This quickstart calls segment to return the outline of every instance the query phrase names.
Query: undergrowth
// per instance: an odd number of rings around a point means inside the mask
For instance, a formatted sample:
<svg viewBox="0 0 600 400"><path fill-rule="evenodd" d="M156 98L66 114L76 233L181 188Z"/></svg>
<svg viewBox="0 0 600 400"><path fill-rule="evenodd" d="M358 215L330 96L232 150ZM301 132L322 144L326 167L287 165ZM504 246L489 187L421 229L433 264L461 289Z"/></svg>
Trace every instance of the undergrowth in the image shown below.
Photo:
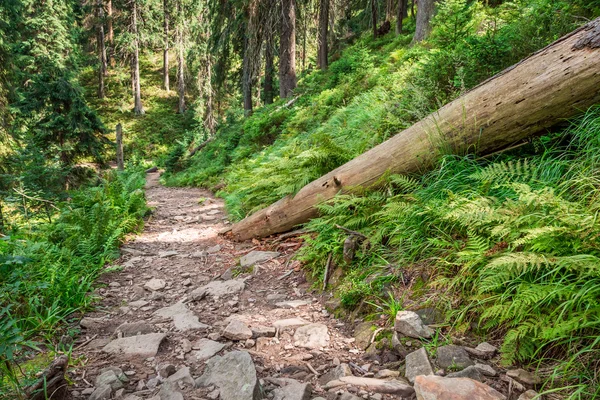
<svg viewBox="0 0 600 400"><path fill-rule="evenodd" d="M144 175L141 171L118 173L113 171L105 174L100 185L70 192L68 200L61 204L57 204L56 217L52 222L34 218L16 226L4 236L0 235L0 339L0 397L14 395L25 386L24 377L19 381L17 363L22 362L30 350L36 348L35 342L52 346L67 325L69 317L75 313L89 309L94 300L90 292L97 277L104 272L104 264L118 256L118 247L126 234L140 228L143 217L147 210L143 191Z"/></svg>
<svg viewBox="0 0 600 400"><path fill-rule="evenodd" d="M339 196L330 204L320 206L321 217L311 221L306 228L315 234L309 236L299 255L317 280L322 279L328 254L348 275L337 291L343 304L350 307L384 293L390 280L409 286L429 271L428 286L440 292L435 296L449 298L449 317L455 331L462 332L475 325L479 331L495 337L503 337L502 359L505 364L555 365L556 369L547 376L546 388L569 385L570 398L592 398L600 394L595 373L600 352L600 223L597 218L600 207L600 107L594 107L562 134L545 136L518 153L502 155L491 161L447 156L436 170L422 177L391 176L384 191L354 195ZM358 231L368 238L359 248L351 266L343 262L343 244L347 235L335 225Z"/></svg>

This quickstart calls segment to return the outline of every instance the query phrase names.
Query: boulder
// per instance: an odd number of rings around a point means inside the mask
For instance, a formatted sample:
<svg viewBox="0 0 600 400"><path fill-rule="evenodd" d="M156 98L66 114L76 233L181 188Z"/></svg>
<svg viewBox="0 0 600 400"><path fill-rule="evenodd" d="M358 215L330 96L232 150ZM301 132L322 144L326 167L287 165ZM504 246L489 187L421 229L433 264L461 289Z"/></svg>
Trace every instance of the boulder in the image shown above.
<svg viewBox="0 0 600 400"><path fill-rule="evenodd" d="M254 265L262 263L277 257L281 254L277 252L259 251L252 251L240 258L240 267L250 267Z"/></svg>
<svg viewBox="0 0 600 400"><path fill-rule="evenodd" d="M317 323L307 325L297 328L294 337L294 344L297 346L310 349L318 349L327 346L330 338L328 333L328 329L326 325Z"/></svg>
<svg viewBox="0 0 600 400"><path fill-rule="evenodd" d="M415 380L414 390L417 396L417 400L446 400L450 399L455 400L506 400L505 396L489 386L483 383L467 378L451 378L436 376L418 376Z"/></svg>
<svg viewBox="0 0 600 400"><path fill-rule="evenodd" d="M260 400L263 398L261 389L257 378L254 364L248 352L234 351L228 353L221 357L217 355L208 361L204 374L196 380L196 385L201 386L216 385L219 389L221 400Z"/></svg>
<svg viewBox="0 0 600 400"><path fill-rule="evenodd" d="M415 312L409 311L399 311L396 316L394 329L398 332L406 336L419 339L420 338L431 338L434 332L422 322L421 318Z"/></svg>
<svg viewBox="0 0 600 400"><path fill-rule="evenodd" d="M437 348L437 353L436 362L438 367L448 371L454 371L461 370L469 366L474 365L474 362L469 358L468 354L463 347L454 345L448 345Z"/></svg>
<svg viewBox="0 0 600 400"><path fill-rule="evenodd" d="M152 333L148 334L116 339L107 344L102 350L107 353L116 355L121 354L131 356L136 356L144 358L156 356L160 344L165 338L167 334L157 333Z"/></svg>
<svg viewBox="0 0 600 400"><path fill-rule="evenodd" d="M405 375L409 382L414 383L416 377L420 375L433 375L434 373L427 354L425 348L421 348L407 355L405 359L406 367Z"/></svg>

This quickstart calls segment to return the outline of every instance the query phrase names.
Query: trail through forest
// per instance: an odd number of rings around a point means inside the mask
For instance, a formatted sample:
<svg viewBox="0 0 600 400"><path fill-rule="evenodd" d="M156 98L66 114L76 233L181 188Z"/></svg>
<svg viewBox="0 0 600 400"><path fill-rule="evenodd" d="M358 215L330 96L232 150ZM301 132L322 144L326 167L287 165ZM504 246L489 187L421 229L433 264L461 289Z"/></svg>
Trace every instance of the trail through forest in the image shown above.
<svg viewBox="0 0 600 400"><path fill-rule="evenodd" d="M496 351L488 343L477 350L450 345L437 348L437 376L451 373L457 365L467 368L454 378L436 376L424 349L411 348L410 341L398 339L398 331L413 338L428 337L432 331L417 317L399 311L393 336L386 346L376 347L373 338L384 329L373 329L373 322L353 324L335 319L324 307L328 300L327 295L315 298L299 264L291 258L303 242L292 234L261 241L235 242L227 239L228 221L221 202L205 190L185 188L165 188L158 183L159 173L151 173L147 180L147 200L154 211L142 234L122 247L122 257L113 264L124 267L120 271L104 275L106 286L97 290L100 300L97 309L81 319L82 334L76 341L72 358L80 366L71 370L71 394L73 398L137 400L220 399L224 400L273 398L278 400L331 399L389 399L414 398L415 393L431 391L440 394L461 390L481 399L506 398L491 386L506 393L507 383L497 378L483 378L498 375L493 366L473 362L474 358L489 359Z"/></svg>

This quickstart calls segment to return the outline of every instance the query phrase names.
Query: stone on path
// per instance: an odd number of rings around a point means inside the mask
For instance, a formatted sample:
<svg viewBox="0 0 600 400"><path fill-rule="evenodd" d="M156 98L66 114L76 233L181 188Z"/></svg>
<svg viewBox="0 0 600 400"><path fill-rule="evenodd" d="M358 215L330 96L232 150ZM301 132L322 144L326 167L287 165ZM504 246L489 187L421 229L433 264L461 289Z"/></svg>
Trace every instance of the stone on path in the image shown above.
<svg viewBox="0 0 600 400"><path fill-rule="evenodd" d="M162 308L154 312L155 316L163 318L171 318L177 331L184 332L191 330L207 330L209 326L200 322L199 321L197 316L190 310L187 307L184 303L179 302L174 304L174 305Z"/></svg>
<svg viewBox="0 0 600 400"><path fill-rule="evenodd" d="M174 384L178 384L181 383L193 387L195 386L195 382L190 373L190 368L186 366L179 369L172 375L167 378L167 382L168 381Z"/></svg>
<svg viewBox="0 0 600 400"><path fill-rule="evenodd" d="M273 323L273 326L278 330L291 329L303 326L308 324L310 323L300 318L292 318L288 319L278 320Z"/></svg>
<svg viewBox="0 0 600 400"><path fill-rule="evenodd" d="M349 366L349 365L345 363L340 363L342 364L336 366L323 375L319 378L319 382L321 385L325 385L331 381L335 380L339 380L341 378L345 376L353 376L352 371Z"/></svg>
<svg viewBox="0 0 600 400"><path fill-rule="evenodd" d="M155 330L154 326L149 324L142 321L136 321L138 322L126 323L121 324L115 331L116 336L120 334L124 337L136 336L136 335L153 333Z"/></svg>
<svg viewBox="0 0 600 400"><path fill-rule="evenodd" d="M89 400L108 400L111 398L112 390L110 386L103 386L95 389L91 395L90 394Z"/></svg>
<svg viewBox="0 0 600 400"><path fill-rule="evenodd" d="M506 375L514 379L523 384L532 386L540 383L541 381L538 377L531 373L523 369L517 369L513 370L506 371Z"/></svg>
<svg viewBox="0 0 600 400"><path fill-rule="evenodd" d="M446 370L453 369L461 370L469 366L474 365L474 362L469 358L468 354L464 348L460 346L452 345L447 345L438 348L436 354L436 362L438 367Z"/></svg>
<svg viewBox="0 0 600 400"><path fill-rule="evenodd" d="M292 382L289 384L281 387L273 391L273 400L309 400L312 393L312 389L310 384L298 382Z"/></svg>
<svg viewBox="0 0 600 400"><path fill-rule="evenodd" d="M160 251L158 254L159 257L162 258L172 257L173 256L178 255L178 252L176 251Z"/></svg>
<svg viewBox="0 0 600 400"><path fill-rule="evenodd" d="M232 294L238 293L244 290L245 286L244 280L231 279L233 280L221 281L213 281L202 287L198 288L191 292L191 297L195 300L200 300L206 296L221 297Z"/></svg>
<svg viewBox="0 0 600 400"><path fill-rule="evenodd" d="M407 355L405 359L406 366L406 370L405 375L409 382L414 383L416 377L420 375L433 375L434 373L431 365L425 348L421 348Z"/></svg>
<svg viewBox="0 0 600 400"><path fill-rule="evenodd" d="M392 394L404 397L409 397L413 395L414 391L413 387L398 380L386 380L371 378L347 376L330 382L324 386L326 390L344 385L350 385L360 387L373 392L387 394Z"/></svg>
<svg viewBox="0 0 600 400"><path fill-rule="evenodd" d="M449 378L468 378L476 380L482 382L483 380L483 376L479 369L474 366L469 366L464 369L460 371L451 373L446 376Z"/></svg>
<svg viewBox="0 0 600 400"><path fill-rule="evenodd" d="M241 258L240 263L241 267L248 267L265 262L279 256L281 254L277 252L257 251L252 251Z"/></svg>
<svg viewBox="0 0 600 400"><path fill-rule="evenodd" d="M252 332L245 323L237 319L232 319L231 321L224 330L221 335L231 340L244 340L252 338L253 334Z"/></svg>
<svg viewBox="0 0 600 400"><path fill-rule="evenodd" d="M530 400L539 399L541 398L537 392L533 390L529 390L521 394L517 400Z"/></svg>
<svg viewBox="0 0 600 400"><path fill-rule="evenodd" d="M160 400L184 400L183 394L177 390L177 385L166 380L161 386L158 396Z"/></svg>
<svg viewBox="0 0 600 400"><path fill-rule="evenodd" d="M317 349L328 346L330 337L329 338L328 329L326 325L317 323L312 323L314 324L305 325L298 328L294 335L294 344L297 346L310 349Z"/></svg>
<svg viewBox="0 0 600 400"><path fill-rule="evenodd" d="M103 320L98 318L85 317L81 319L80 324L81 327L87 329L95 329L93 330L101 329L106 325L106 321Z"/></svg>
<svg viewBox="0 0 600 400"><path fill-rule="evenodd" d="M252 332L252 339L256 339L260 337L274 337L276 333L276 328L274 327L256 326L250 328Z"/></svg>
<svg viewBox="0 0 600 400"><path fill-rule="evenodd" d="M153 278L151 279L145 283L144 288L145 288L150 291L156 291L164 289L166 286L166 282L161 279Z"/></svg>
<svg viewBox="0 0 600 400"><path fill-rule="evenodd" d="M291 300L287 301L279 302L275 303L276 307L292 309L298 308L304 306L309 305L313 302L310 301L302 300Z"/></svg>
<svg viewBox="0 0 600 400"><path fill-rule="evenodd" d="M209 359L222 350L225 346L225 345L215 341L208 339L203 339L199 340L193 344L193 348L197 350L192 353L192 355L196 360L198 362L203 362Z"/></svg>
<svg viewBox="0 0 600 400"><path fill-rule="evenodd" d="M420 338L431 338L434 332L422 322L421 318L415 312L409 311L399 311L396 316L394 329L398 332L406 336L419 339Z"/></svg>
<svg viewBox="0 0 600 400"><path fill-rule="evenodd" d="M483 383L467 378L448 378L436 376L418 376L415 380L414 389L417 396L417 400L445 400L449 399L456 400L506 400L505 396L489 386Z"/></svg>
<svg viewBox="0 0 600 400"><path fill-rule="evenodd" d="M219 388L221 400L258 400L263 399L260 386L257 378L254 364L248 352L234 351L228 353L221 357L217 356L210 359L207 364L203 375L196 380L196 386L202 386L215 385Z"/></svg>
<svg viewBox="0 0 600 400"><path fill-rule="evenodd" d="M136 356L144 358L156 356L160 344L165 338L167 334L157 333L150 333L152 334L141 335L124 338L115 339L105 346L102 350L107 353L117 355L121 354L131 356Z"/></svg>

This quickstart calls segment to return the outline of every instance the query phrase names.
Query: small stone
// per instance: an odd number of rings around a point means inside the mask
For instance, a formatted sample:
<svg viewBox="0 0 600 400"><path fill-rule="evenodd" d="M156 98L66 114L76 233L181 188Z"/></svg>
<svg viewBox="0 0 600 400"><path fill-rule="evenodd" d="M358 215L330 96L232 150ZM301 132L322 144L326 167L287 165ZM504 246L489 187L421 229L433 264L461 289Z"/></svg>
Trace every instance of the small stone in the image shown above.
<svg viewBox="0 0 600 400"><path fill-rule="evenodd" d="M113 390L117 390L123 387L123 384L114 371L110 370L105 371L98 376L95 381L95 386L98 388L105 386L109 386Z"/></svg>
<svg viewBox="0 0 600 400"><path fill-rule="evenodd" d="M519 400L530 400L539 399L540 397L538 393L536 391L532 390L528 390L520 395L518 399Z"/></svg>
<svg viewBox="0 0 600 400"><path fill-rule="evenodd" d="M221 246L217 244L217 245L210 247L205 250L208 254L214 254L219 252L220 250L221 252Z"/></svg>
<svg viewBox="0 0 600 400"><path fill-rule="evenodd" d="M202 376L196 380L196 386L202 386L215 385L219 388L221 400L258 400L262 399L261 389L256 374L256 369L251 357L247 352L234 351L228 353L221 357L215 356L209 360Z"/></svg>
<svg viewBox="0 0 600 400"><path fill-rule="evenodd" d="M241 267L248 267L265 262L277 257L281 254L277 252L253 251L252 251L241 258L240 263Z"/></svg>
<svg viewBox="0 0 600 400"><path fill-rule="evenodd" d="M182 283L182 285L188 287L186 286L191 286L192 284L192 283L191 279L187 278L189 279L185 279Z"/></svg>
<svg viewBox="0 0 600 400"><path fill-rule="evenodd" d="M411 353L407 355L405 360L406 364L406 368L405 375L409 382L414 383L416 377L420 375L434 375L433 370L431 365L425 348L420 348L420 349Z"/></svg>
<svg viewBox="0 0 600 400"><path fill-rule="evenodd" d="M158 374L163 378L167 378L172 375L176 372L176 367L172 364L165 364L159 368Z"/></svg>
<svg viewBox="0 0 600 400"><path fill-rule="evenodd" d="M250 328L252 332L252 339L256 339L260 337L274 337L276 333L276 331L275 327L270 327L259 326L255 327Z"/></svg>
<svg viewBox="0 0 600 400"><path fill-rule="evenodd" d="M134 309L138 309L145 306L149 304L149 302L142 300L136 300L138 301L133 301L129 303L129 306Z"/></svg>
<svg viewBox="0 0 600 400"><path fill-rule="evenodd" d="M222 297L238 293L244 290L245 286L244 280L238 279L231 279L233 280L221 281L213 281L202 287L196 289L191 292L191 297L195 300L199 300L207 296L218 297Z"/></svg>
<svg viewBox="0 0 600 400"><path fill-rule="evenodd" d="M292 318L288 319L278 320L273 323L273 325L277 330L282 331L286 329L291 329L303 326L309 324L309 322L302 320L304 319L298 318Z"/></svg>
<svg viewBox="0 0 600 400"><path fill-rule="evenodd" d="M255 346L256 343L255 340L251 339L247 339L245 343L245 347L247 348L251 348Z"/></svg>
<svg viewBox="0 0 600 400"><path fill-rule="evenodd" d="M92 318L88 317L84 317L80 322L80 326L83 328L90 330L95 330L102 329L106 323L106 322L100 319Z"/></svg>
<svg viewBox="0 0 600 400"><path fill-rule="evenodd" d="M112 392L112 390L110 386L103 386L95 389L92 393L89 398L89 400L109 400L111 396Z"/></svg>
<svg viewBox="0 0 600 400"><path fill-rule="evenodd" d="M400 376L400 372L388 369L382 369L377 372L374 377L380 379L392 378L396 378Z"/></svg>
<svg viewBox="0 0 600 400"><path fill-rule="evenodd" d="M338 380L342 377L347 376L353 376L352 371L348 364L342 362L341 364L333 368L319 378L319 383L323 386L331 381Z"/></svg>
<svg viewBox="0 0 600 400"><path fill-rule="evenodd" d="M451 373L446 376L449 378L468 378L476 380L482 382L483 380L483 376L479 370L479 369L474 366L469 366L464 369L460 371Z"/></svg>
<svg viewBox="0 0 600 400"><path fill-rule="evenodd" d="M482 352L487 355L492 356L496 353L497 353L498 349L494 346L489 343L485 342L483 342L474 348L478 351Z"/></svg>
<svg viewBox="0 0 600 400"><path fill-rule="evenodd" d="M160 400L184 400L183 394L178 391L174 382L167 381L162 384L158 395Z"/></svg>
<svg viewBox="0 0 600 400"><path fill-rule="evenodd" d="M182 349L184 353L189 353L192 349L192 345L190 341L188 339L184 338L181 343L182 343Z"/></svg>
<svg viewBox="0 0 600 400"><path fill-rule="evenodd" d="M505 396L489 386L483 383L467 378L449 378L432 375L433 376L416 376L414 388L418 400L448 400L448 396L451 392L452 400L506 400Z"/></svg>
<svg viewBox="0 0 600 400"><path fill-rule="evenodd" d="M266 298L267 302L271 303L275 303L283 301L287 299L287 295L285 294L273 293L275 294L268 294Z"/></svg>
<svg viewBox="0 0 600 400"><path fill-rule="evenodd" d="M190 373L189 367L183 367L178 370L172 375L167 378L168 381L175 384L180 383L193 387L195 386L195 382Z"/></svg>
<svg viewBox="0 0 600 400"><path fill-rule="evenodd" d="M166 283L163 279L151 278L143 287L150 291L156 291L164 289L166 287Z"/></svg>
<svg viewBox="0 0 600 400"><path fill-rule="evenodd" d="M192 355L196 360L198 362L203 362L211 358L225 347L225 345L215 341L208 339L201 339L194 343L193 347L196 351L193 352Z"/></svg>
<svg viewBox="0 0 600 400"><path fill-rule="evenodd" d="M476 363L474 366L474 368L478 369L483 375L492 377L497 375L497 371L492 367L486 364Z"/></svg>
<svg viewBox="0 0 600 400"><path fill-rule="evenodd" d="M110 282L109 285L109 287L113 288L117 288L121 287L121 284L118 282Z"/></svg>
<svg viewBox="0 0 600 400"><path fill-rule="evenodd" d="M139 322L125 323L121 324L115 331L115 336L121 333L123 337L127 337L134 336L142 334L148 334L154 332L154 326L141 321L137 321Z"/></svg>
<svg viewBox="0 0 600 400"><path fill-rule="evenodd" d="M219 340L221 337L220 333L216 332L214 332L207 335L208 339L215 341Z"/></svg>
<svg viewBox="0 0 600 400"><path fill-rule="evenodd" d="M339 380L329 382L328 384L324 386L325 390L340 384L338 382L344 385L350 385L360 387L372 392L388 394L393 394L404 397L411 397L414 393L414 389L409 385L398 380L385 380L370 378L350 376L340 378Z"/></svg>
<svg viewBox="0 0 600 400"><path fill-rule="evenodd" d="M312 391L310 384L297 382L290 382L290 383L277 389L273 390L273 400L309 400L311 395Z"/></svg>
<svg viewBox="0 0 600 400"><path fill-rule="evenodd" d="M396 316L394 330L406 336L419 339L420 338L431 338L434 332L428 327L422 323L421 319L415 312L409 311L399 311Z"/></svg>
<svg viewBox="0 0 600 400"><path fill-rule="evenodd" d="M161 333L152 333L148 334L116 339L112 341L103 348L103 351L110 354L123 354L132 356L147 357L152 357L157 354L160 343L165 339L166 335Z"/></svg>
<svg viewBox="0 0 600 400"><path fill-rule="evenodd" d="M299 327L294 334L294 344L297 346L312 349L318 349L327 346L330 340L327 325L315 323Z"/></svg>
<svg viewBox="0 0 600 400"><path fill-rule="evenodd" d="M442 368L449 371L455 371L463 369L474 364L463 347L454 345L447 345L438 348L436 362L439 368Z"/></svg>
<svg viewBox="0 0 600 400"><path fill-rule="evenodd" d="M164 258L171 257L179 254L178 253L177 251L162 251L158 253L158 255L160 258Z"/></svg>
<svg viewBox="0 0 600 400"><path fill-rule="evenodd" d="M517 369L513 370L506 371L506 375L514 379L523 384L531 386L539 384L542 381L538 377L531 373L523 369Z"/></svg>
<svg viewBox="0 0 600 400"><path fill-rule="evenodd" d="M225 337L231 340L244 340L252 338L253 333L247 326L245 323L237 319L233 319L227 326L224 330L222 334Z"/></svg>
<svg viewBox="0 0 600 400"><path fill-rule="evenodd" d="M275 304L277 307L291 309L295 309L304 306L309 305L312 303L310 301L300 300L291 300L287 301L279 302Z"/></svg>

